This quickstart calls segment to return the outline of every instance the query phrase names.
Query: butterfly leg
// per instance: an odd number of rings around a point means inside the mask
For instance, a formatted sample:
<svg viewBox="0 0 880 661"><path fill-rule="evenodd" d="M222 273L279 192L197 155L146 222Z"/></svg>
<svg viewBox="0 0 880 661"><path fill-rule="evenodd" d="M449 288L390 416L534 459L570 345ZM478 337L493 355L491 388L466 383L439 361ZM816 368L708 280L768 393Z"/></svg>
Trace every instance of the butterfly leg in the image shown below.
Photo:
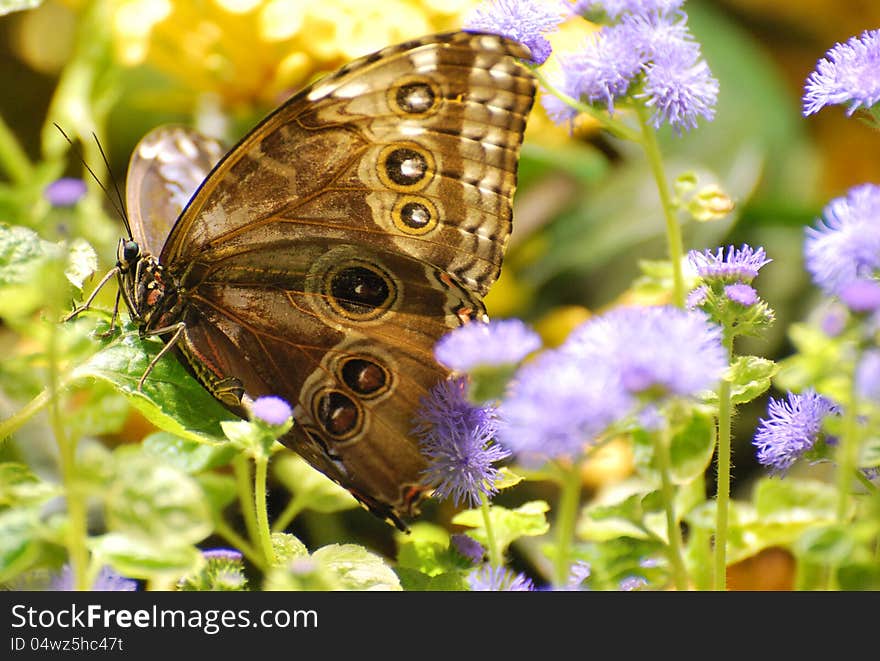
<svg viewBox="0 0 880 661"><path fill-rule="evenodd" d="M147 377L161 358L167 353L176 345L183 333L186 327L185 322L150 331L148 335L162 335L173 332L171 339L167 341L160 351L149 364L139 381L136 389L140 392Z"/></svg>
<svg viewBox="0 0 880 661"><path fill-rule="evenodd" d="M119 266L115 266L103 277L86 301L81 306L77 307L61 321L65 323L73 319L83 312L88 310L91 304L98 293L111 278L120 274ZM118 309L118 305L119 295L117 292L117 303L114 309L114 320Z"/></svg>

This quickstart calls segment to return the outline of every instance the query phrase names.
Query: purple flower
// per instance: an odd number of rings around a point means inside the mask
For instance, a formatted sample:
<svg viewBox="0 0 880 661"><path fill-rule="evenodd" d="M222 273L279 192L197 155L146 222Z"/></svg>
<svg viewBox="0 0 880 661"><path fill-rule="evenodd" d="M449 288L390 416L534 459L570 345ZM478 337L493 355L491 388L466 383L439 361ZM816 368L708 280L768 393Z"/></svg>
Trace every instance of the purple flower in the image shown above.
<svg viewBox="0 0 880 661"><path fill-rule="evenodd" d="M710 250L699 251L691 250L688 254L688 258L700 277L707 281L714 282L734 283L739 282L748 284L755 278L762 267L773 260L766 258L766 253L762 247L755 249L744 243L741 248L737 249L732 245L728 246L726 254L723 247L718 248L714 253Z"/></svg>
<svg viewBox="0 0 880 661"><path fill-rule="evenodd" d="M573 331L562 348L579 357L585 367L597 362L607 363L611 373L617 375L625 391L634 396L650 396L655 399L669 395L689 397L698 395L703 391L715 388L728 364L725 351L721 342L721 328L711 322L703 312L683 310L672 306L618 308L600 317L595 317Z"/></svg>
<svg viewBox="0 0 880 661"><path fill-rule="evenodd" d="M666 13L676 10L684 4L684 0L575 0L572 11L579 14L602 11L610 18L616 18L626 13L645 14L652 12Z"/></svg>
<svg viewBox="0 0 880 661"><path fill-rule="evenodd" d="M485 564L473 570L466 578L471 591L534 591L534 586L532 580L524 575L502 567L495 567Z"/></svg>
<svg viewBox="0 0 880 661"><path fill-rule="evenodd" d="M560 23L570 15L570 7L558 0L488 0L472 11L464 22L464 29L468 31L493 33L507 37L524 45L530 49L532 61L536 64L544 64L551 52L551 45L544 35L556 30Z"/></svg>
<svg viewBox="0 0 880 661"><path fill-rule="evenodd" d="M760 463L770 468L772 473L779 474L785 473L795 461L814 446L822 431L822 424L825 417L839 412L839 408L829 399L810 389L801 394L788 393L787 400L771 398L768 407L768 417L761 419L752 443L757 448L757 458Z"/></svg>
<svg viewBox="0 0 880 661"><path fill-rule="evenodd" d="M758 300L758 295L756 290L749 285L742 283L733 283L735 284L725 285L724 289L725 295L728 299L745 307L749 307L755 304Z"/></svg>
<svg viewBox="0 0 880 661"><path fill-rule="evenodd" d="M292 415L292 410L288 403L284 400L275 396L264 396L256 399L252 406L252 416L270 425L277 426L284 424Z"/></svg>
<svg viewBox="0 0 880 661"><path fill-rule="evenodd" d="M718 92L718 84L702 57L700 46L691 36L683 13L658 13L655 9L646 13L622 14L628 7L620 7L620 12L614 9L614 15L623 14L620 23L605 26L589 38L581 51L560 56L561 78L557 79L560 89L573 98L604 104L613 113L615 101L631 93L636 83L641 82L641 92L635 95L654 111L651 121L654 126L667 122L677 130L693 128L699 116L712 120ZM571 120L571 114L555 103L550 103L550 118L560 123Z"/></svg>
<svg viewBox="0 0 880 661"><path fill-rule="evenodd" d="M231 562L240 562L243 558L243 554L239 551L235 549L221 548L216 548L212 549L202 550L202 556L207 560L213 560Z"/></svg>
<svg viewBox="0 0 880 661"><path fill-rule="evenodd" d="M507 319L486 323L472 322L446 333L436 344L434 350L435 357L440 363L453 370L466 371L482 366L503 366L518 363L530 353L541 347L541 338L523 322L518 319Z"/></svg>
<svg viewBox="0 0 880 661"><path fill-rule="evenodd" d="M839 295L843 287L858 279L870 279L880 264L880 185L863 184L850 189L845 196L833 199L824 210L823 217L814 228L807 228L804 248L806 265L814 281L827 295Z"/></svg>
<svg viewBox="0 0 880 661"><path fill-rule="evenodd" d="M848 308L854 312L870 312L880 308L880 283L875 280L867 280L857 279L843 286L840 291L840 299Z"/></svg>
<svg viewBox="0 0 880 661"><path fill-rule="evenodd" d="M433 388L428 397L423 398L417 415L415 432L419 438L422 451L430 463L423 475L423 483L434 489L434 496L440 499L452 498L456 506L462 501L471 506L477 506L484 495L488 497L496 492L494 485L500 475L493 464L508 457L510 452L493 441L499 425L491 407L476 407L466 399L467 382L463 377L441 381Z"/></svg>
<svg viewBox="0 0 880 661"><path fill-rule="evenodd" d="M647 581L644 577L638 576L628 576L620 581L619 587L621 591L635 591L639 590L647 585Z"/></svg>
<svg viewBox="0 0 880 661"><path fill-rule="evenodd" d="M452 545L459 554L469 559L476 564L482 562L485 552L484 547L478 542L471 537L465 534L452 534L451 539Z"/></svg>
<svg viewBox="0 0 880 661"><path fill-rule="evenodd" d="M698 308L704 304L708 299L709 289L706 285L702 285L689 292L689 293L686 299L685 305L687 309L693 310Z"/></svg>
<svg viewBox="0 0 880 661"><path fill-rule="evenodd" d="M856 384L858 392L860 396L871 400L880 401L880 350L872 349L864 352L856 371Z"/></svg>
<svg viewBox="0 0 880 661"><path fill-rule="evenodd" d="M827 105L840 105L848 103L847 115L851 115L860 107L870 108L880 101L880 30L874 29L850 38L845 44L836 43L817 64L815 70L809 74L805 84L805 93L803 97L803 114L807 116L817 112Z"/></svg>
<svg viewBox="0 0 880 661"><path fill-rule="evenodd" d="M137 591L137 582L120 575L108 566L102 566L90 590L95 591ZM75 591L73 571L69 564L64 564L59 573L52 581L49 589L53 591Z"/></svg>
<svg viewBox="0 0 880 661"><path fill-rule="evenodd" d="M87 189L85 182L82 179L66 177L55 180L45 188L44 193L45 198L55 207L69 207L75 205L80 199L86 195Z"/></svg>
<svg viewBox="0 0 880 661"><path fill-rule="evenodd" d="M825 334L830 337L835 337L841 334L846 327L849 315L844 307L839 305L835 305L825 311L820 320L820 327Z"/></svg>
<svg viewBox="0 0 880 661"><path fill-rule="evenodd" d="M557 349L544 352L535 359L519 368L500 406L499 441L517 455L520 461L527 464L539 464L547 459L580 456L586 447L613 422L624 417L632 407L632 401L620 387L616 377L606 365L607 361L600 359L591 364L580 361Z"/></svg>

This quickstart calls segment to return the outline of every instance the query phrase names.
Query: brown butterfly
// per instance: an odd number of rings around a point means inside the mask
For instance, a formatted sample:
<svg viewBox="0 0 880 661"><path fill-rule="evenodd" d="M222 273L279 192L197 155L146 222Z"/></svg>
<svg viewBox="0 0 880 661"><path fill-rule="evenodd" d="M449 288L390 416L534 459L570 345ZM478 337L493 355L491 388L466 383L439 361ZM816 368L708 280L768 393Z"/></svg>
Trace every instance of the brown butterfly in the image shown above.
<svg viewBox="0 0 880 661"><path fill-rule="evenodd" d="M519 152L535 92L534 76L515 59L530 56L526 48L496 35L456 32L425 37L378 51L349 64L292 97L261 122L225 155L218 143L183 127L161 127L142 138L131 159L126 188L130 237L119 241L117 264L98 286L117 276L121 296L144 336L159 336L166 343L141 380L141 385L158 359L170 349L213 396L238 415L246 418L250 400L275 394L293 405L295 424L281 441L348 490L374 513L402 528L428 490L419 481L427 463L411 433L420 398L449 373L433 360L432 346L448 330L486 315L482 299L498 275L509 234ZM70 317L88 308L93 296Z"/></svg>

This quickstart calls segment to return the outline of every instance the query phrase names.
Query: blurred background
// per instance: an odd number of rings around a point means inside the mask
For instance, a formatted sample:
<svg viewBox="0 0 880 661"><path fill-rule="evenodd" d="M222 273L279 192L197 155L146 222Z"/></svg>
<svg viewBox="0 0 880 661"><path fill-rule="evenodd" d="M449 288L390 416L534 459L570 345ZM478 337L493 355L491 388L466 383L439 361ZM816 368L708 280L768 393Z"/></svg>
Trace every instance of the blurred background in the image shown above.
<svg viewBox="0 0 880 661"><path fill-rule="evenodd" d="M478 3L468 0L384 0L379 4L353 0L47 0L34 9L0 16L0 115L31 163L41 164L33 185L0 194L0 221L28 225L28 207L48 182L62 175L83 177L83 167L51 122L57 122L82 148L85 159L102 178L106 172L90 135L94 131L107 153L110 173L122 185L132 147L150 128L171 121L192 125L231 144L295 90L351 59L401 40L460 27L463 15ZM764 247L774 261L762 270L756 285L778 320L767 336L742 342L737 350L779 360L792 352L789 324L811 318L820 300L802 265L803 228L819 216L825 203L857 183L880 181L880 137L838 106L804 119L800 102L805 78L832 45L880 24L880 4L866 0L689 0L683 7L721 88L716 120L684 135L661 134L669 178L694 170L702 184L717 183L735 200L735 210L720 221L685 225L686 249L745 243ZM487 300L490 316L520 316L536 326L549 345L561 341L572 326L610 305L651 295L640 268L641 261L665 259L665 238L655 190L641 152L597 132L587 121L570 131L552 125L536 105L524 146L514 214L514 233L502 276ZM84 236L98 251L101 271L112 265L122 225L100 193L93 192L103 215L84 210L59 226L34 228L49 240L61 235ZM741 409L736 419L734 497L758 471L750 443L758 419L766 411L766 395ZM584 482L594 487L627 471L626 456L612 452L588 466ZM553 39L556 50L575 49L591 27L575 18ZM149 427L133 413L108 442L137 441ZM4 346L14 352L22 339L9 340L7 328Z"/></svg>

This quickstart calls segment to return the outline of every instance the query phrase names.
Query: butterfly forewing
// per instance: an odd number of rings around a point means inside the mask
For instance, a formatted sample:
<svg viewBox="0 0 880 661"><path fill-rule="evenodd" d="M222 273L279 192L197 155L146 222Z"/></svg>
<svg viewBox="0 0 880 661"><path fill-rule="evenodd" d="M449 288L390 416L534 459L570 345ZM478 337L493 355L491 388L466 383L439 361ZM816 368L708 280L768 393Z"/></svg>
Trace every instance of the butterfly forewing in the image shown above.
<svg viewBox="0 0 880 661"><path fill-rule="evenodd" d="M126 201L132 239L138 243L142 252L159 256L174 224L196 190L225 152L218 142L184 126L163 126L153 130L140 140L131 156L126 181Z"/></svg>
<svg viewBox="0 0 880 661"><path fill-rule="evenodd" d="M236 379L250 398L273 393L293 404L296 424L283 441L353 493L373 511L398 523L412 513L423 491L419 486L426 463L411 432L418 402L447 372L433 360L432 345L448 330L484 314L481 298L497 277L509 233L518 154L535 89L533 76L514 59L528 55L524 48L497 36L457 33L430 37L389 48L354 62L292 98L249 133L209 174L170 232L160 257L178 296L173 311L154 323L181 320L185 326L178 345L192 372L217 395L217 383ZM141 178L140 190L149 191L153 185L158 170ZM225 402L240 414L244 408Z"/></svg>

